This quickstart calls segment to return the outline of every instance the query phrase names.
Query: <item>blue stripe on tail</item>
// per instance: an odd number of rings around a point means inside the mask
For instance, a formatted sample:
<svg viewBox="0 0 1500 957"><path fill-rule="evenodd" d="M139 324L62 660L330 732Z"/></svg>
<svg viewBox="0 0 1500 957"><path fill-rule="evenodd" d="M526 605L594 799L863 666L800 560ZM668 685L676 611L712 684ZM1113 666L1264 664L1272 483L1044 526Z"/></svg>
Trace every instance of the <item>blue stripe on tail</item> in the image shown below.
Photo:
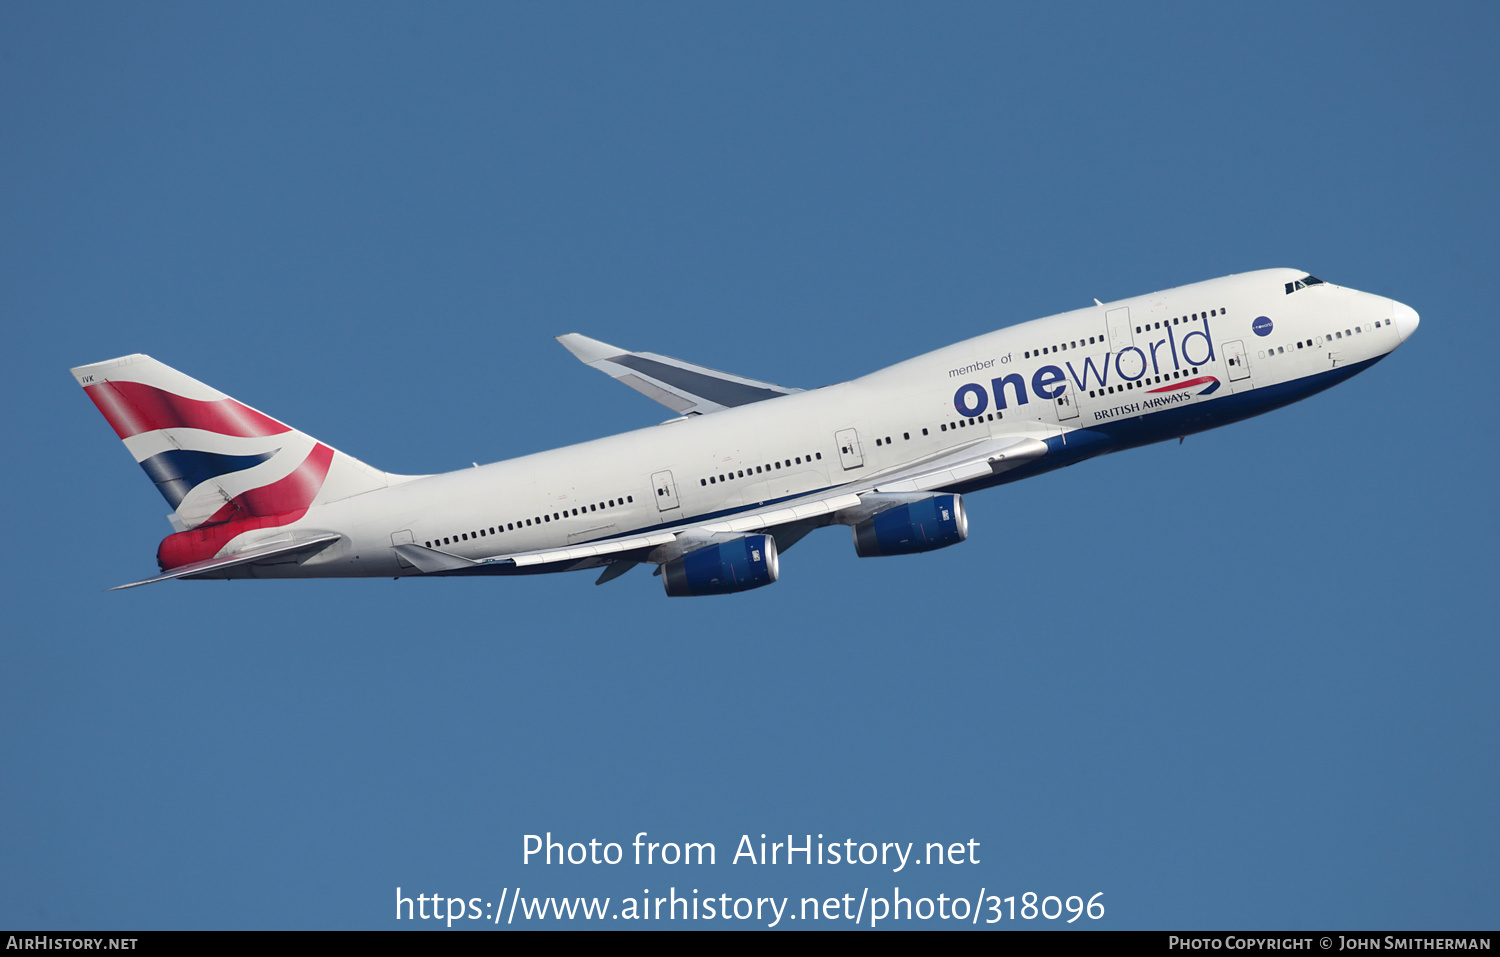
<svg viewBox="0 0 1500 957"><path fill-rule="evenodd" d="M179 449L160 453L140 462L141 466L173 509L177 508L189 491L203 482L222 475L250 468L271 458L280 449L265 453L246 455L236 455Z"/></svg>

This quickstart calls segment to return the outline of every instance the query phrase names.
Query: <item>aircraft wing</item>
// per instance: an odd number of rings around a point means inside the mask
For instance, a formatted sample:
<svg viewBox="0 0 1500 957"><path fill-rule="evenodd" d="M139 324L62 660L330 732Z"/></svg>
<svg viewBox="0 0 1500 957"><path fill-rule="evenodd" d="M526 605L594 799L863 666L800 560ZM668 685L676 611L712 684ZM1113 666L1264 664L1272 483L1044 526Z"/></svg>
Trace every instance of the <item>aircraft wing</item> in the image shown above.
<svg viewBox="0 0 1500 957"><path fill-rule="evenodd" d="M305 552L310 553L318 551L342 537L339 533L327 533L308 539L295 542L282 541L258 547L253 547L233 555L213 558L181 566L158 576L114 587L108 590L120 590L177 578L191 577L242 565L289 558Z"/></svg>
<svg viewBox="0 0 1500 957"><path fill-rule="evenodd" d="M802 391L730 374L650 352L631 352L579 334L557 336L559 342L585 364L604 372L627 386L682 415L700 415Z"/></svg>
<svg viewBox="0 0 1500 957"><path fill-rule="evenodd" d="M860 522L884 509L927 493L1009 470L1046 454L1047 445L1033 436L1004 436L977 441L933 458L726 517L644 534L531 552L499 555L475 561L421 545L405 544L395 547L399 554L423 573L465 573L502 563L520 567L560 564L588 567L618 560L659 560L656 556L673 551L679 553L718 540L725 540L753 532L801 527L790 539L794 541L816 524Z"/></svg>

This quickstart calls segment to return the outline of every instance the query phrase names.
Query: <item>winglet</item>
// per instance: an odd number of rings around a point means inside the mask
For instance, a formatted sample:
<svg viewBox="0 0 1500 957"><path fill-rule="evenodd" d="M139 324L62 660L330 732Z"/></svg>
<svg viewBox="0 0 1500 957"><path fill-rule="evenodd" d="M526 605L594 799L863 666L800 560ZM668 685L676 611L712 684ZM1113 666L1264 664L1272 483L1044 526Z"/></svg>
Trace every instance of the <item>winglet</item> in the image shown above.
<svg viewBox="0 0 1500 957"><path fill-rule="evenodd" d="M575 333L557 336L558 341L584 363L609 375L623 384L682 415L705 414L801 391L726 373L650 352L633 352Z"/></svg>
<svg viewBox="0 0 1500 957"><path fill-rule="evenodd" d="M574 355L586 364L590 364L624 354L626 350L574 332L556 337L558 341Z"/></svg>

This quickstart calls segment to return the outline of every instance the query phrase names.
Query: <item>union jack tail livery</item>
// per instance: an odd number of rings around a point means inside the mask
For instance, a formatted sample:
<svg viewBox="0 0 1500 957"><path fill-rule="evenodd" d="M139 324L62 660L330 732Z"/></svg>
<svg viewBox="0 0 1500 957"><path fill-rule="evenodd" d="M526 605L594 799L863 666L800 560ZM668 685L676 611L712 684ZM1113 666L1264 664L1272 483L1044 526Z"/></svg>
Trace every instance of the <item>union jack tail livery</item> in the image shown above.
<svg viewBox="0 0 1500 957"><path fill-rule="evenodd" d="M164 572L217 557L233 539L237 550L274 539L291 542L280 530L302 519L311 507L390 486L393 478L148 356L137 354L72 369L73 375L174 511L167 517L177 533L162 541L157 560Z"/></svg>

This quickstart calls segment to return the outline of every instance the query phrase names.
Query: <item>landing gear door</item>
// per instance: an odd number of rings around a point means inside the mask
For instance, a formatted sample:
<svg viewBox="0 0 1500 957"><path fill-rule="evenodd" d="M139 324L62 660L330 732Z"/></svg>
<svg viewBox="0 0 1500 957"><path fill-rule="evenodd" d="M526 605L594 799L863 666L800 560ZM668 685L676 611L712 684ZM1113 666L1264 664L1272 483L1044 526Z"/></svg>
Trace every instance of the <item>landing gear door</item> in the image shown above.
<svg viewBox="0 0 1500 957"><path fill-rule="evenodd" d="M663 471L652 474L652 482L659 511L664 512L680 507L674 480L671 471Z"/></svg>
<svg viewBox="0 0 1500 957"><path fill-rule="evenodd" d="M839 448L842 467L846 470L862 467L864 463L856 429L847 429L836 432L835 436L836 442Z"/></svg>

